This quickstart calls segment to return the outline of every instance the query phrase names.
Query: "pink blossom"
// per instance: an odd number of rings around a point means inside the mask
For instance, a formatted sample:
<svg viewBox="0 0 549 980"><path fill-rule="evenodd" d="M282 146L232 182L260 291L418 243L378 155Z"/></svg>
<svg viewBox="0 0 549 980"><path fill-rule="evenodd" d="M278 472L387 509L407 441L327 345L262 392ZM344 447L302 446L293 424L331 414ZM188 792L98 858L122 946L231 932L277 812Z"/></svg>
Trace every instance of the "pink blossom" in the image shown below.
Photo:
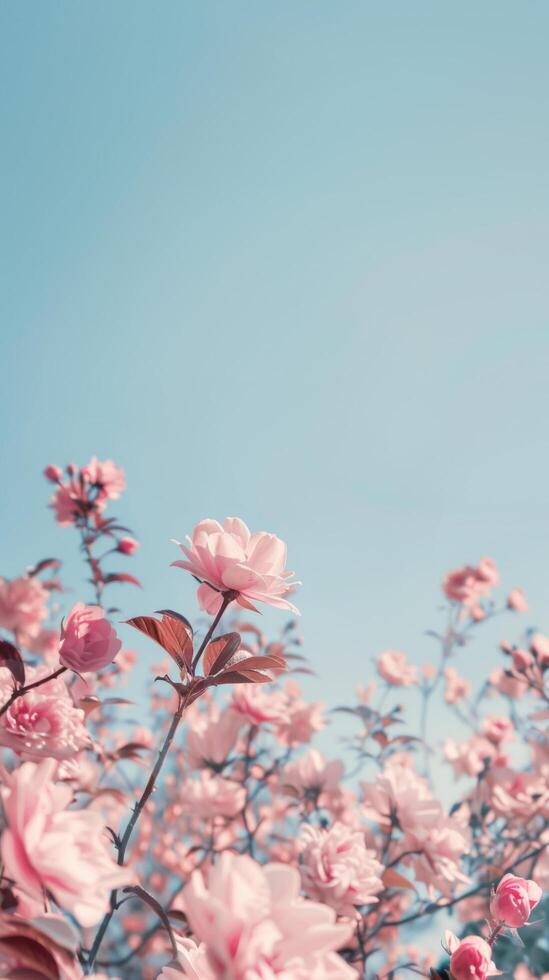
<svg viewBox="0 0 549 980"><path fill-rule="evenodd" d="M84 712L75 706L63 678L57 678L43 684L19 697L0 718L0 743L27 758L36 759L47 757L58 759L69 759L82 748L90 745L90 737L84 725ZM0 667L0 703L4 704L9 698L12 691L12 679L8 669ZM27 667L27 682L32 682L48 675L48 669L44 667L35 669Z"/></svg>
<svg viewBox="0 0 549 980"><path fill-rule="evenodd" d="M488 680L491 686L496 688L502 694L513 699L518 699L524 695L528 688L527 680L501 668L498 668L489 674Z"/></svg>
<svg viewBox="0 0 549 980"><path fill-rule="evenodd" d="M7 825L0 840L0 847L5 873L16 881L20 889L31 897L41 900L45 892L51 893L57 903L72 914L83 927L95 925L109 907L109 891L132 880L131 870L117 866L112 855L112 849L104 830L104 822L100 813L94 810L69 810L73 792L66 785L55 783L56 762L47 759L38 765L27 761L12 773L4 776L4 784L1 791Z"/></svg>
<svg viewBox="0 0 549 980"><path fill-rule="evenodd" d="M453 765L457 774L472 776L477 776L489 766L497 765L502 766L507 764L507 757L501 754L495 744L490 739L475 735L470 738L459 743L449 738L445 739L444 750L445 758Z"/></svg>
<svg viewBox="0 0 549 980"><path fill-rule="evenodd" d="M307 753L294 762L285 766L281 774L281 782L305 793L333 793L339 791L339 785L344 773L344 767L341 760L326 760L317 749L310 749Z"/></svg>
<svg viewBox="0 0 549 980"><path fill-rule="evenodd" d="M237 602L242 606L254 609L253 602L261 602L295 612L299 611L285 598L294 591L299 583L290 581L294 573L285 571L286 559L286 545L275 535L264 532L251 533L244 522L237 518L226 518L222 525L213 519L202 520L195 528L191 537L187 538L189 546L177 542L186 557L186 561L176 561L171 564L189 571L197 578L221 592L234 591L238 594Z"/></svg>
<svg viewBox="0 0 549 980"><path fill-rule="evenodd" d="M506 717L492 715L484 718L482 722L482 733L492 742L497 745L504 741L512 738L514 733L514 726L510 719Z"/></svg>
<svg viewBox="0 0 549 980"><path fill-rule="evenodd" d="M50 465L46 466L43 472L44 477L49 481L57 483L59 482L63 474L63 472L61 468L53 464L48 464Z"/></svg>
<svg viewBox="0 0 549 980"><path fill-rule="evenodd" d="M134 537L127 536L119 539L117 546L117 550L121 553L125 555L131 555L140 547L139 543Z"/></svg>
<svg viewBox="0 0 549 980"><path fill-rule="evenodd" d="M399 651L392 651L383 652L377 659L377 670L381 677L389 684L395 686L409 686L417 683L418 679L417 670L415 666L408 664L407 659L405 654Z"/></svg>
<svg viewBox="0 0 549 980"><path fill-rule="evenodd" d="M225 761L235 746L239 730L242 724L242 719L232 711L226 710L221 714L216 710L212 710L210 714L198 715L188 730L185 748L187 762L194 768L211 767L217 767Z"/></svg>
<svg viewBox="0 0 549 980"><path fill-rule="evenodd" d="M287 719L287 707L286 700L281 691L254 684L243 684L234 688L230 704L231 709L243 720L252 725L264 725L276 722L280 722Z"/></svg>
<svg viewBox="0 0 549 980"><path fill-rule="evenodd" d="M198 980L216 980L207 962L207 951L204 943L197 945L192 939L177 937L176 942L178 953L177 966L165 966L156 980L180 980L181 976Z"/></svg>
<svg viewBox="0 0 549 980"><path fill-rule="evenodd" d="M383 867L376 858L375 851L366 849L363 833L352 830L340 823L336 823L328 830L305 826L302 833L303 848L301 870L304 890L309 897L322 902L334 909L338 914L353 916L355 907L378 902L377 893L383 889L381 878Z"/></svg>
<svg viewBox="0 0 549 980"><path fill-rule="evenodd" d="M450 970L453 980L483 980L487 977L498 973L492 960L492 950L488 943L482 937L473 935L468 936L460 942L452 933L446 933L446 939L448 950L451 954L450 965Z"/></svg>
<svg viewBox="0 0 549 980"><path fill-rule="evenodd" d="M98 500L94 502L93 507L88 507L87 494L86 490L77 479L72 479L67 483L61 483L57 488L52 497L49 505L55 512L55 518L60 526L68 526L73 524L89 510L101 511L105 505L105 501Z"/></svg>
<svg viewBox="0 0 549 980"><path fill-rule="evenodd" d="M509 874L506 874L499 883L491 901L490 908L491 914L494 920L511 928L519 928L527 922L532 911L539 902L542 896L542 890L536 882Z"/></svg>
<svg viewBox="0 0 549 980"><path fill-rule="evenodd" d="M224 852L210 870L207 883L200 871L194 872L184 892L184 907L194 933L206 946L209 966L215 977L231 980L251 980L268 977L283 980L306 980L310 977L320 980L350 980L357 975L335 952L350 937L349 925L335 923L335 912L324 905L307 901L299 896L300 880L297 870L284 865L270 864L262 867L247 856Z"/></svg>
<svg viewBox="0 0 549 980"><path fill-rule="evenodd" d="M453 666L449 666L444 670L444 675L446 680L445 701L449 704L458 704L463 698L468 696L471 690L471 682L461 677Z"/></svg>
<svg viewBox="0 0 549 980"><path fill-rule="evenodd" d="M0 577L0 627L15 633L16 642L25 644L28 640L38 636L43 622L47 615L47 593L39 579L34 576L22 576L10 581Z"/></svg>
<svg viewBox="0 0 549 980"><path fill-rule="evenodd" d="M94 456L90 461L87 466L82 469L82 473L89 483L99 488L101 496L113 500L119 498L126 485L124 471L110 460L100 461Z"/></svg>
<svg viewBox="0 0 549 980"><path fill-rule="evenodd" d="M275 731L276 737L283 745L294 746L310 742L314 734L325 727L324 706L321 702L313 702L309 703L297 696L299 689L291 680L286 686L287 704L285 716L278 721Z"/></svg>
<svg viewBox="0 0 549 980"><path fill-rule="evenodd" d="M549 638L537 632L531 639L531 651L535 654L538 664L542 667L549 666Z"/></svg>
<svg viewBox="0 0 549 980"><path fill-rule="evenodd" d="M180 788L180 805L183 810L203 820L210 820L218 816L229 819L235 818L244 808L246 797L246 791L243 786L231 780L202 771L196 779L185 779Z"/></svg>
<svg viewBox="0 0 549 980"><path fill-rule="evenodd" d="M112 662L122 645L118 639L102 608L98 606L86 606L79 601L72 609L63 625L59 654L59 658L62 665L77 672L98 671Z"/></svg>
<svg viewBox="0 0 549 980"><path fill-rule="evenodd" d="M534 659L533 655L530 651L518 648L514 648L511 653L514 668L519 672L524 672L530 668L534 663Z"/></svg>
<svg viewBox="0 0 549 980"><path fill-rule="evenodd" d="M510 592L507 598L507 607L514 611L522 613L528 612L529 609L523 589L515 587Z"/></svg>
<svg viewBox="0 0 549 980"><path fill-rule="evenodd" d="M499 583L499 574L493 560L489 558L482 558L476 567L465 565L448 573L443 580L443 590L448 598L467 607L476 607L480 598L488 594L494 586ZM479 608L475 614L479 616Z"/></svg>

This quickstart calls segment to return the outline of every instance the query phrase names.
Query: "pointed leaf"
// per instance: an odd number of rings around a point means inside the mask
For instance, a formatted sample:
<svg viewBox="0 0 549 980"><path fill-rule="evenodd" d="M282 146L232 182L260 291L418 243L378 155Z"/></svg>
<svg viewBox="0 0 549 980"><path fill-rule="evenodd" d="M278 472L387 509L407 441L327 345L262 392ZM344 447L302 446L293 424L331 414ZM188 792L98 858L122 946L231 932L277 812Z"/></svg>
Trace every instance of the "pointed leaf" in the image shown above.
<svg viewBox="0 0 549 980"><path fill-rule="evenodd" d="M161 623L153 617L145 616L135 617L125 622L129 625L143 633L163 648L177 664L181 671L185 671L192 658L192 637L189 633L186 625L177 618L164 613Z"/></svg>
<svg viewBox="0 0 549 980"><path fill-rule="evenodd" d="M25 684L25 667L21 655L16 647L11 643L4 640L0 640L0 666L6 667L12 675L17 685L22 686Z"/></svg>
<svg viewBox="0 0 549 980"><path fill-rule="evenodd" d="M382 881L386 888L395 888L406 889L416 891L414 884L393 868L387 868L382 875Z"/></svg>
<svg viewBox="0 0 549 980"><path fill-rule="evenodd" d="M241 645L241 638L239 633L232 632L221 636L210 642L206 648L204 655L204 674L208 676L215 674L222 670L239 649Z"/></svg>
<svg viewBox="0 0 549 980"><path fill-rule="evenodd" d="M140 588L142 588L140 581L135 577L127 573L110 573L105 576L103 580L105 584L110 584L118 582L132 584Z"/></svg>

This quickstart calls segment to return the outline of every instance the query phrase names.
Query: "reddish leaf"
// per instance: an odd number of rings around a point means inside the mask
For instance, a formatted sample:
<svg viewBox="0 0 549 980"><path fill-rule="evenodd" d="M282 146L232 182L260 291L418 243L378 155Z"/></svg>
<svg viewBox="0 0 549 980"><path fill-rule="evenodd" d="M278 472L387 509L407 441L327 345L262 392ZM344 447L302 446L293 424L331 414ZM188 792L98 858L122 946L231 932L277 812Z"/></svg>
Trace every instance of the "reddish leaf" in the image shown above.
<svg viewBox="0 0 549 980"><path fill-rule="evenodd" d="M240 634L232 632L221 636L210 642L206 648L204 656L204 672L206 676L216 674L223 669L241 646L241 639Z"/></svg>
<svg viewBox="0 0 549 980"><path fill-rule="evenodd" d="M109 584L117 582L132 584L140 588L142 588L141 584L137 578L127 573L111 573L106 575L103 580L105 584Z"/></svg>
<svg viewBox="0 0 549 980"><path fill-rule="evenodd" d="M160 622L153 617L146 616L136 617L128 620L127 624L143 633L163 648L177 664L181 671L185 673L192 660L192 636L185 621L165 611Z"/></svg>
<svg viewBox="0 0 549 980"><path fill-rule="evenodd" d="M251 670L247 671L237 669L225 671L211 679L214 685L246 683L267 683L272 682L272 677L267 674L263 674L258 671Z"/></svg>
<svg viewBox="0 0 549 980"><path fill-rule="evenodd" d="M12 675L16 683L22 687L25 683L25 667L21 656L17 648L9 642L4 640L0 640L0 666L6 667Z"/></svg>
<svg viewBox="0 0 549 980"><path fill-rule="evenodd" d="M287 665L284 658L278 656L258 655L254 655L240 660L229 666L234 669L273 670L285 670Z"/></svg>
<svg viewBox="0 0 549 980"><path fill-rule="evenodd" d="M47 568L51 568L58 569L61 564L60 560L53 558L49 558L43 560L39 562L34 566L28 569L27 573L29 577L34 577L42 571Z"/></svg>
<svg viewBox="0 0 549 980"><path fill-rule="evenodd" d="M414 884L393 868L387 868L382 875L382 881L386 888L395 888L406 889L414 891L416 890Z"/></svg>

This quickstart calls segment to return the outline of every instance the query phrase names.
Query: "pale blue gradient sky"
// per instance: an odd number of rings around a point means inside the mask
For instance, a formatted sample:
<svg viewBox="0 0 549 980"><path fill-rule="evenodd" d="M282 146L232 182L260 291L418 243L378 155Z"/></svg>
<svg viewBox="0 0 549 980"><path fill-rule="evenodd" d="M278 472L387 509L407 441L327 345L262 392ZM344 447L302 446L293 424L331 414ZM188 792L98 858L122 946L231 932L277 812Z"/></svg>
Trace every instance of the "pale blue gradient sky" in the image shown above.
<svg viewBox="0 0 549 980"><path fill-rule="evenodd" d="M132 566L144 581L145 595L118 592L126 614L171 606L194 614L192 583L167 564L177 556L167 539L182 536L203 516L242 515L253 528L273 529L289 542L290 563L304 583L300 599L307 650L321 674L311 691L341 702L370 672L369 658L387 647L400 647L421 663L432 653L421 631L437 622L438 584L445 569L488 553L496 558L509 585L522 583L532 600L534 622L549 631L549 465L547 423L549 403L548 5L540 2L292 2L79 2L17 2L0 7L3 234L1 263L2 574L13 575L44 554L60 554L74 570L72 532L57 529L44 507L49 492L39 476L44 463L112 456L126 468L130 490L115 511L135 528L143 546Z"/></svg>

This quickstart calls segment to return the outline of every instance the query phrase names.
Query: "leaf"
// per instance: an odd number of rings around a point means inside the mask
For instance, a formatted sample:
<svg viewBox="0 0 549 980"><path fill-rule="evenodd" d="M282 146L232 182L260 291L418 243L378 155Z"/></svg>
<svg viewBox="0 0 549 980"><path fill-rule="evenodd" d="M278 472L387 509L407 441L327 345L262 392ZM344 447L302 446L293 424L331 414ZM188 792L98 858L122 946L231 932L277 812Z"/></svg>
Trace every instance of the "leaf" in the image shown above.
<svg viewBox="0 0 549 980"><path fill-rule="evenodd" d="M387 868L382 876L382 881L386 888L398 888L416 891L415 885L393 868Z"/></svg>
<svg viewBox="0 0 549 980"><path fill-rule="evenodd" d="M22 686L25 684L25 668L23 660L17 648L9 642L4 640L0 640L0 666L4 666L10 671L17 685Z"/></svg>
<svg viewBox="0 0 549 980"><path fill-rule="evenodd" d="M125 622L129 625L143 633L163 648L177 664L182 672L186 671L192 660L193 645L192 640L192 634L185 620L174 615L166 610L162 615L162 620L158 621L154 617L146 616L135 617Z"/></svg>
<svg viewBox="0 0 549 980"><path fill-rule="evenodd" d="M27 570L27 575L30 577L34 577L47 568L52 568L57 569L60 567L61 563L59 559L49 558L41 561Z"/></svg>
<svg viewBox="0 0 549 980"><path fill-rule="evenodd" d="M105 576L103 580L104 584L110 584L118 582L132 584L140 588L142 588L140 581L135 577L127 573L110 573Z"/></svg>
<svg viewBox="0 0 549 980"><path fill-rule="evenodd" d="M257 671L252 670L246 671L239 669L225 671L211 679L214 686L235 683L268 683L272 682L272 677L267 674L263 674Z"/></svg>
<svg viewBox="0 0 549 980"><path fill-rule="evenodd" d="M162 906L153 896L140 886L128 886L123 889L124 893L134 895L140 899L153 910L164 926L168 934L170 941L174 958L176 961L178 958L178 951L173 932L167 914Z"/></svg>
<svg viewBox="0 0 549 980"><path fill-rule="evenodd" d="M207 646L204 655L204 675L209 676L217 673L223 669L239 649L241 645L241 638L239 633L233 632L221 636L210 642Z"/></svg>

